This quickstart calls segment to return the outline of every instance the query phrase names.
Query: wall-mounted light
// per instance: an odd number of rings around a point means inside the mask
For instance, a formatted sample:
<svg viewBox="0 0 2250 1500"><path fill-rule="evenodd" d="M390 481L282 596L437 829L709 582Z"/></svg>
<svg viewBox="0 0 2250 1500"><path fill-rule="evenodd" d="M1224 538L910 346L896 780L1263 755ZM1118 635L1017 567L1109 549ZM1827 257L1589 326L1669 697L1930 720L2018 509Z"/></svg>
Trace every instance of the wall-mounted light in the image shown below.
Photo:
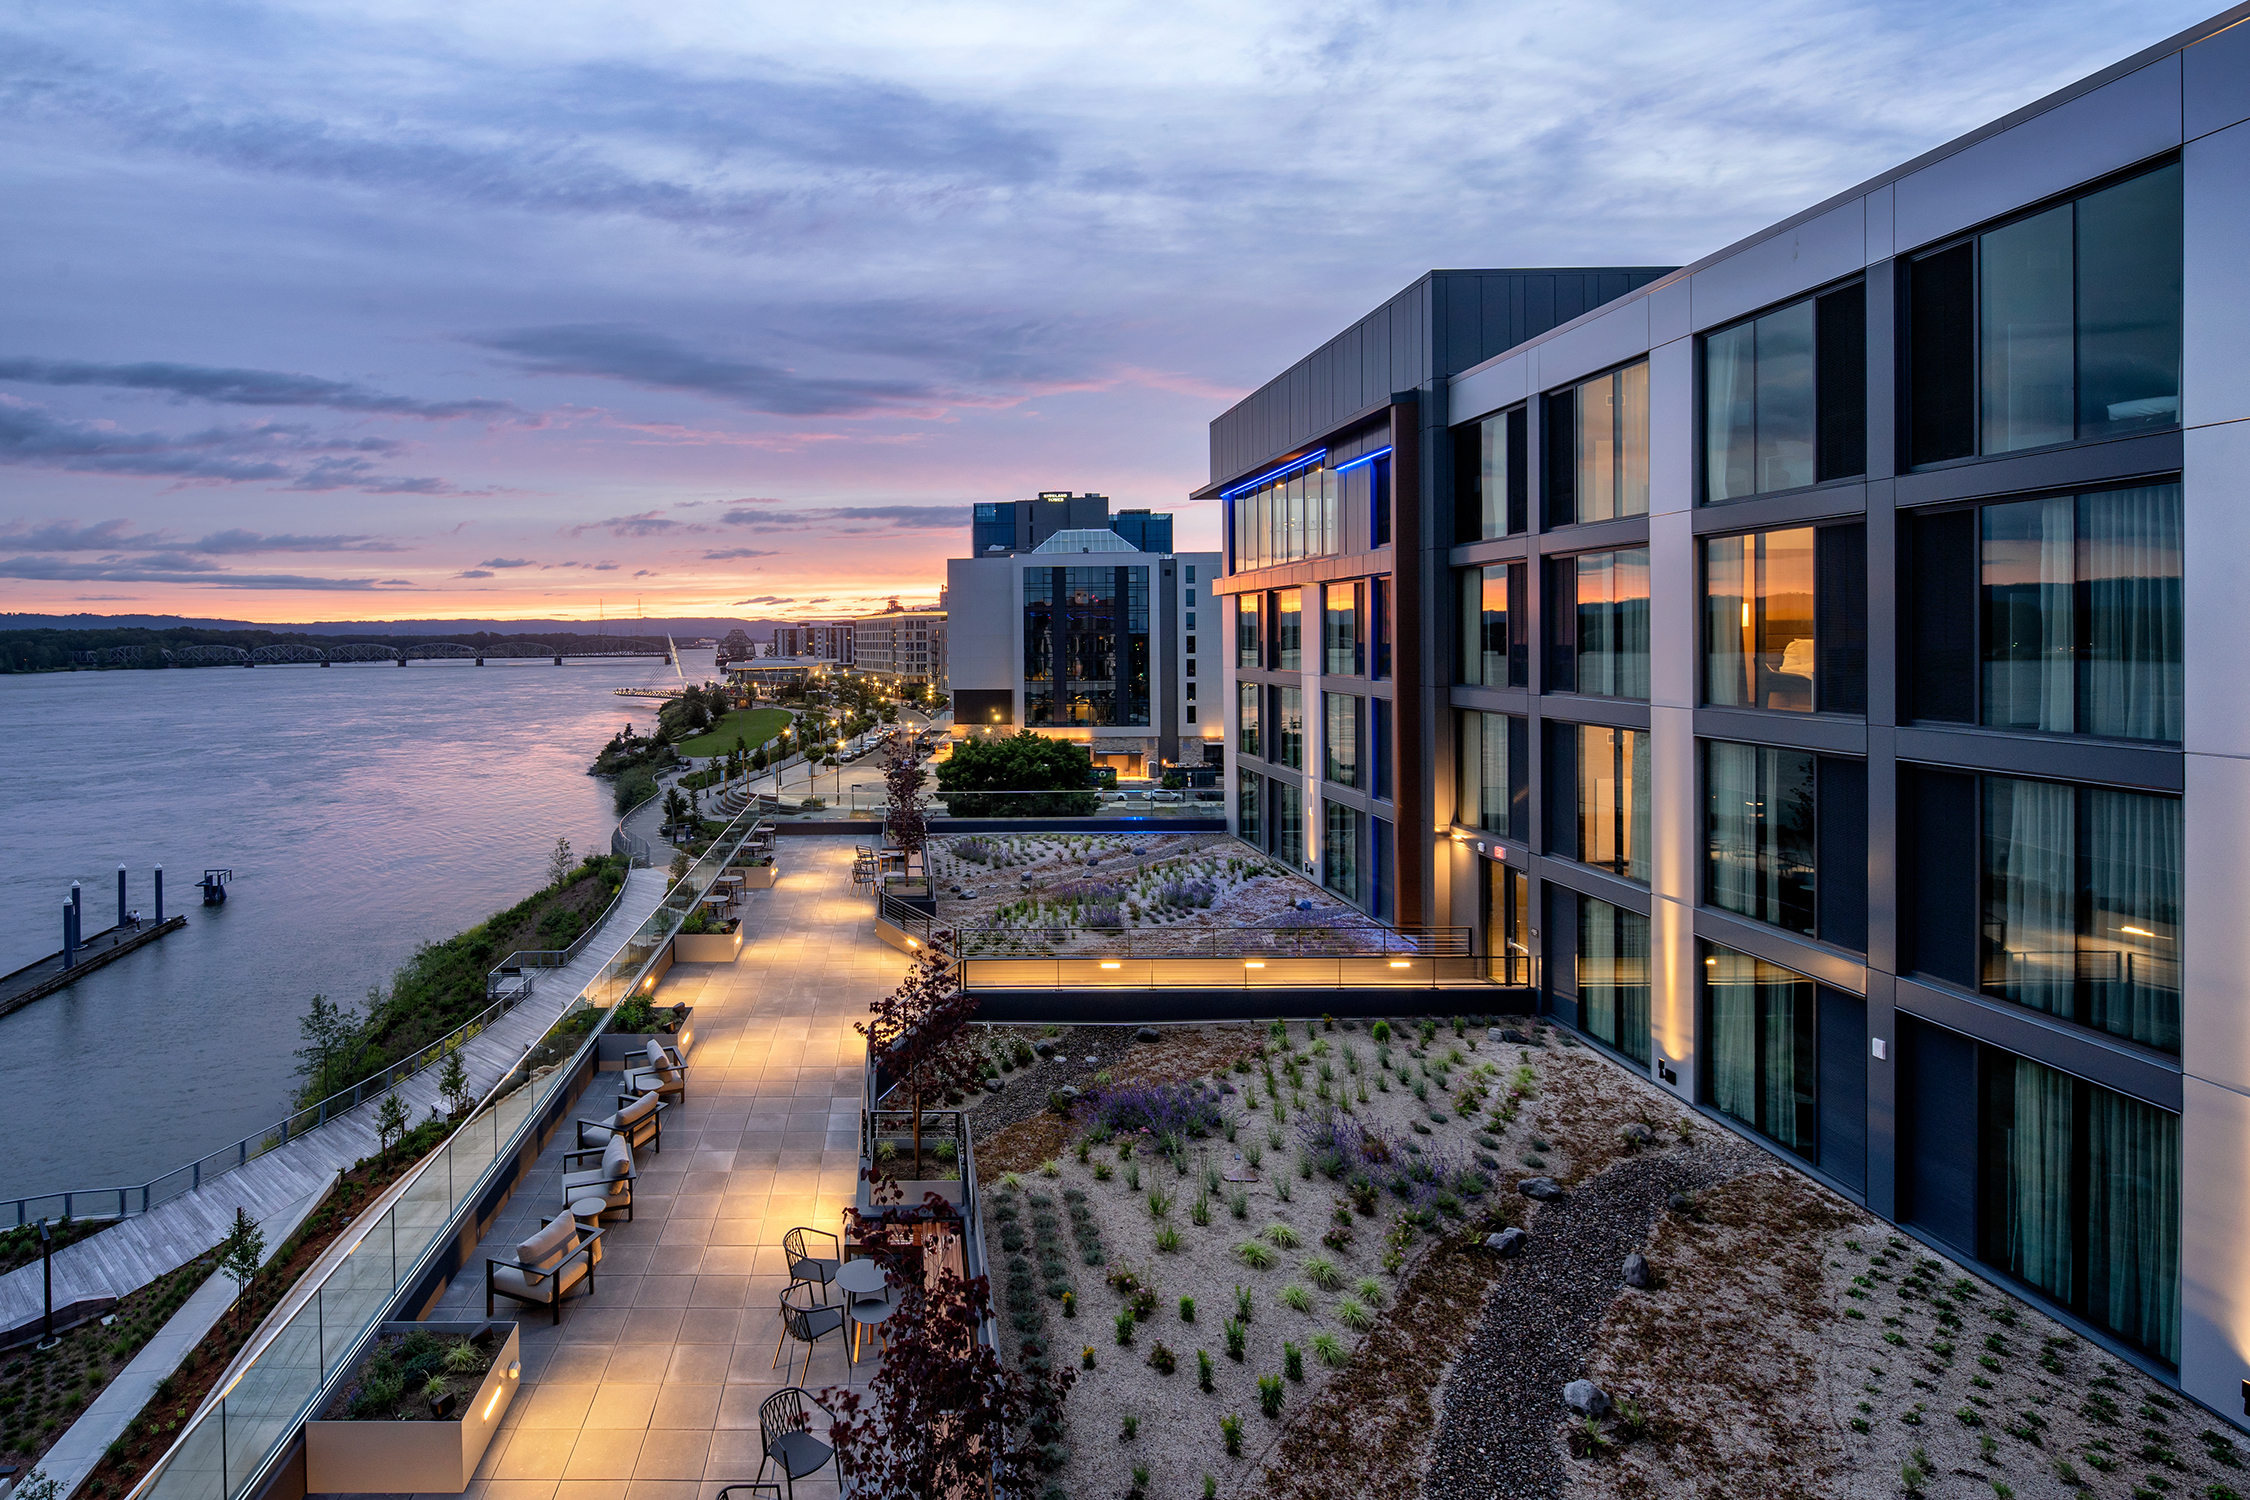
<svg viewBox="0 0 2250 1500"><path fill-rule="evenodd" d="M1264 969L1267 965L1262 961L1255 960L1245 961L1245 969Z"/></svg>
<svg viewBox="0 0 2250 1500"><path fill-rule="evenodd" d="M1099 966L1102 970L1116 970L1121 968L1121 963L1117 961L1102 961Z"/></svg>
<svg viewBox="0 0 2250 1500"><path fill-rule="evenodd" d="M1406 960L1390 960L1389 967L1393 969L1405 969L1410 967L1410 962Z"/></svg>

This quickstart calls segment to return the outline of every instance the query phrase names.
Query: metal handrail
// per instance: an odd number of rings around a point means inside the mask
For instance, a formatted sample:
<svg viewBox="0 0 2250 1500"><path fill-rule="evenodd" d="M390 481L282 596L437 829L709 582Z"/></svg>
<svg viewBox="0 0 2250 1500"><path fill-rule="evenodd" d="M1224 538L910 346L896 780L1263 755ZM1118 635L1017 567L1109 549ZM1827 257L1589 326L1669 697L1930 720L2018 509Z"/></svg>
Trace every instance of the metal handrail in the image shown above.
<svg viewBox="0 0 2250 1500"><path fill-rule="evenodd" d="M448 1053L473 1039L530 994L529 986L504 994L452 1032L351 1086L282 1117L276 1122L166 1174L139 1185L27 1195L13 1200L0 1200L0 1216L12 1208L18 1227L46 1216L30 1214L30 1204L59 1199L61 1218L125 1218L149 1212L152 1208L200 1187L204 1180L241 1167L308 1130L316 1128L382 1094L426 1068L441 1063ZM620 906L626 890L622 884L616 896L568 952L565 966L589 944ZM76 1205L79 1200L101 1200L100 1205L82 1213ZM115 1195L114 1214L106 1201Z"/></svg>
<svg viewBox="0 0 2250 1500"><path fill-rule="evenodd" d="M622 882L612 900L579 937L563 950L520 950L510 954L487 973L487 995L497 995L503 992L498 987L503 975L512 969L555 967L566 967L578 957L623 900L627 883ZM511 998L525 998L532 992L527 984Z"/></svg>
<svg viewBox="0 0 2250 1500"><path fill-rule="evenodd" d="M1061 922L1028 924L1018 927L953 928L955 952L967 957L1186 957L1205 958L1277 956L1340 957L1395 955L1456 958L1472 953L1473 928L1462 926L1395 927L1371 919L1298 926L1276 924L1203 928L1180 926L1152 929L1098 928ZM1065 947L1076 939L1095 939L1099 942L1083 948Z"/></svg>
<svg viewBox="0 0 2250 1500"><path fill-rule="evenodd" d="M331 1371L324 1356L317 1383L284 1425L282 1432L237 1485L229 1486L224 1456L226 1398L258 1357L246 1351L229 1366L228 1376L129 1493L129 1500L146 1500L199 1429L215 1413L220 1425L222 1463L219 1499L258 1494L303 1424L332 1390L334 1376L350 1370L384 1320L382 1312L343 1341L343 1351ZM644 945L628 940L618 951L633 966L633 978L621 987L561 1068L542 1072L525 1072L538 1043L494 1086L478 1113L491 1113L504 1098L546 1076L571 1076L589 1057L619 1006L652 979L651 971L686 914L724 871L727 859L710 857L731 839L737 846L753 825L738 817L720 836L701 862L706 868L699 886L685 879L676 888L694 892L684 908L675 908L669 895L642 925L655 924L661 935ZM460 1129L408 1176L417 1182L442 1155L448 1158L447 1193L452 1202L445 1222L401 1272L394 1261L390 1292L416 1284L457 1241L462 1221L513 1165L527 1138L541 1126L542 1108L535 1105L502 1144L496 1141L493 1159L466 1188L451 1180L449 1144L461 1137ZM339 1259L317 1285L301 1285L289 1295L300 1310L318 1296L329 1278L345 1263ZM259 1354L277 1342L290 1326L289 1319L270 1319ZM599 975L579 994L581 999L603 981ZM361 1234L370 1233L381 1221L373 1220ZM396 1211L388 1216L396 1233ZM479 1114L473 1114L463 1127L474 1124Z"/></svg>

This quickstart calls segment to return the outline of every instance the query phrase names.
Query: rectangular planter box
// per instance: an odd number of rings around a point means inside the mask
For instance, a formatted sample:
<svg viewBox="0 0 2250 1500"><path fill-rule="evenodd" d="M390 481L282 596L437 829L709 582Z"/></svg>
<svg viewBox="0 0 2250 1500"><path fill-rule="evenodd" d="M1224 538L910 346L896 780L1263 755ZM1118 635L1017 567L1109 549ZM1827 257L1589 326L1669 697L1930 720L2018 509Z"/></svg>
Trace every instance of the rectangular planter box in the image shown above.
<svg viewBox="0 0 2250 1500"><path fill-rule="evenodd" d="M948 1202L958 1206L965 1202L964 1184L958 1179L902 1180L898 1184L903 1194L898 1206L902 1208L920 1208L926 1193L934 1192ZM871 1185L862 1178L858 1190L858 1205L864 1212L872 1207L870 1195Z"/></svg>
<svg viewBox="0 0 2250 1500"><path fill-rule="evenodd" d="M673 959L675 963L733 962L743 947L743 934L739 924L731 934L677 934L673 939Z"/></svg>
<svg viewBox="0 0 2250 1500"><path fill-rule="evenodd" d="M596 1064L598 1070L621 1070L628 1062L637 1067L646 1061L646 1045L652 1038L661 1041L678 1053L684 1062L689 1059L695 1039L693 1007L676 1033L604 1033L597 1041Z"/></svg>
<svg viewBox="0 0 2250 1500"><path fill-rule="evenodd" d="M778 865L731 867L727 873L741 877L744 891L769 889L777 884L779 872Z"/></svg>
<svg viewBox="0 0 2250 1500"><path fill-rule="evenodd" d="M495 1324L506 1331L494 1363L459 1421L308 1421L305 1426L307 1491L314 1493L459 1494L466 1490L521 1381L509 1371L520 1368L520 1341L517 1323ZM486 1324L478 1322L386 1323L383 1333L407 1333L418 1327L441 1332L471 1335Z"/></svg>

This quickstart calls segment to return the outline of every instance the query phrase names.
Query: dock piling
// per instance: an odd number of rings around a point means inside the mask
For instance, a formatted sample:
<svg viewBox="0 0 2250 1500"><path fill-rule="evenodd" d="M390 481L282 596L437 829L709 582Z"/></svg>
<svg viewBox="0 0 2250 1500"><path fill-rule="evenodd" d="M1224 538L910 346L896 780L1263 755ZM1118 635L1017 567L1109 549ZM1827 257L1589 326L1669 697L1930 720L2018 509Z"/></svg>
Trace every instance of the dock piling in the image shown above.
<svg viewBox="0 0 2250 1500"><path fill-rule="evenodd" d="M121 862L117 869L117 907L116 926L121 929L127 925L128 912L127 903L127 866Z"/></svg>
<svg viewBox="0 0 2250 1500"><path fill-rule="evenodd" d="M75 965L77 948L75 914L72 904L66 900L63 904L63 965L66 970Z"/></svg>
<svg viewBox="0 0 2250 1500"><path fill-rule="evenodd" d="M161 926L164 920L163 907L163 868L159 863L154 870L154 880L153 913L156 924Z"/></svg>

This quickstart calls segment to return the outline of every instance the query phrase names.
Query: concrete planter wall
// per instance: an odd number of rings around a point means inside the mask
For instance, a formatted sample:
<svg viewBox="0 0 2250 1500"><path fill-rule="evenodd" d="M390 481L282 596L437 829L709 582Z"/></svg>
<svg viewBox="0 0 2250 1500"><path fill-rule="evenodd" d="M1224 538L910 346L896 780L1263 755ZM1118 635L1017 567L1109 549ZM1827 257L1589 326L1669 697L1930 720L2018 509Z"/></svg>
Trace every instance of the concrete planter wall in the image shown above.
<svg viewBox="0 0 2250 1500"><path fill-rule="evenodd" d="M645 1063L647 1043L652 1039L660 1041L678 1053L683 1061L688 1060L696 1038L692 1007L676 1033L604 1033L597 1041L596 1065L599 1070L618 1070L630 1063L635 1067Z"/></svg>
<svg viewBox="0 0 2250 1500"><path fill-rule="evenodd" d="M902 1208L919 1208L926 1194L933 1192L949 1203L959 1206L965 1202L964 1184L958 1179L902 1180L898 1185L903 1194L898 1206ZM872 1210L871 1185L863 1179L858 1188L858 1206L863 1211Z"/></svg>
<svg viewBox="0 0 2250 1500"><path fill-rule="evenodd" d="M735 931L727 934L678 934L673 938L672 957L676 963L733 962L743 947L743 933L738 923Z"/></svg>
<svg viewBox="0 0 2250 1500"><path fill-rule="evenodd" d="M311 1493L460 1494L466 1490L520 1383L520 1341L517 1323L495 1324L506 1331L494 1363L458 1421L308 1421L305 1428L306 1486ZM384 1333L405 1333L417 1328L468 1335L487 1325L481 1321L384 1324Z"/></svg>
<svg viewBox="0 0 2250 1500"><path fill-rule="evenodd" d="M779 873L778 865L731 867L728 873L741 877L744 890L770 889L777 884Z"/></svg>

